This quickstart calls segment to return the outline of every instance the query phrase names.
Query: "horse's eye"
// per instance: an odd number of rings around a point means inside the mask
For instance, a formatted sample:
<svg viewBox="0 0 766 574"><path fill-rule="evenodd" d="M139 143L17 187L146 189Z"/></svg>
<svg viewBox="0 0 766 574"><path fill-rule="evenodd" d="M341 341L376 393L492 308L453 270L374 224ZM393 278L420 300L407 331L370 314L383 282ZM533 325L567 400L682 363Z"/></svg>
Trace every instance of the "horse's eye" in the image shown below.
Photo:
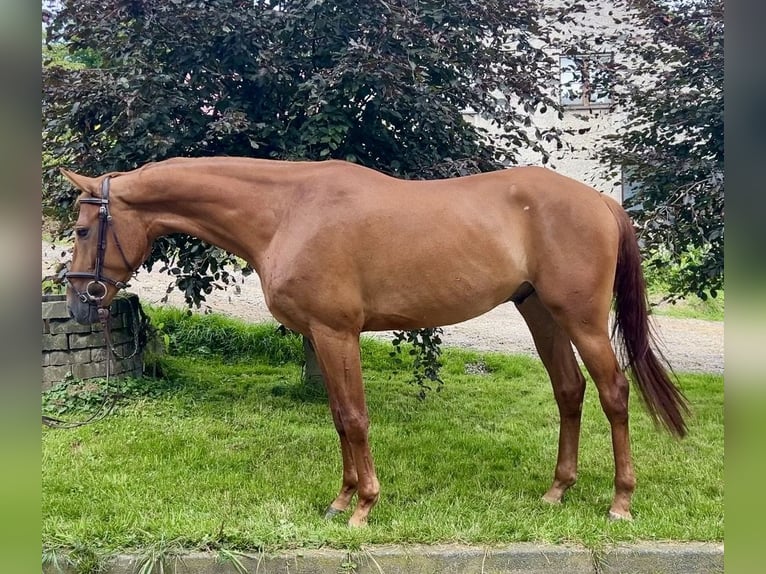
<svg viewBox="0 0 766 574"><path fill-rule="evenodd" d="M89 233L89 229L87 228L76 228L75 232L78 238L85 238L87 237Z"/></svg>

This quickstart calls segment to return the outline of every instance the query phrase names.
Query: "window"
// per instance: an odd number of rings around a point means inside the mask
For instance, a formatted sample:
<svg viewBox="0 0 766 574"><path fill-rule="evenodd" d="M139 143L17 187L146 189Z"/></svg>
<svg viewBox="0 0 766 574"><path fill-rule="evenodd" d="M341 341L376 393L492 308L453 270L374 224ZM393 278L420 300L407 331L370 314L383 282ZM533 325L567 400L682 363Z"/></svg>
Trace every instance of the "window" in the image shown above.
<svg viewBox="0 0 766 574"><path fill-rule="evenodd" d="M613 59L611 54L582 54L560 56L560 77L561 93L560 102L564 107L573 108L603 108L611 106L612 100L610 91L609 72Z"/></svg>

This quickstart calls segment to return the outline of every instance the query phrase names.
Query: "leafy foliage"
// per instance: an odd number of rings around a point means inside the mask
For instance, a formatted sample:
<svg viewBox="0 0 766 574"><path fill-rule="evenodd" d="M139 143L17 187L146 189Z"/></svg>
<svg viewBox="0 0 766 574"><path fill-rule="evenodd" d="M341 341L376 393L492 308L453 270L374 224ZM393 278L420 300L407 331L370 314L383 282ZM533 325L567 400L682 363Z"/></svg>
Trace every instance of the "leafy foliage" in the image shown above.
<svg viewBox="0 0 766 574"><path fill-rule="evenodd" d="M724 205L724 11L723 0L689 0L681 3L664 0L621 0L617 3L631 9L634 19L642 24L644 31L623 38L620 47L626 61L615 69L615 80L620 89L617 96L627 115L627 122L601 152L601 159L612 168L621 168L636 193L624 202L640 225L640 236L648 250L660 253L648 261L648 266L667 266L667 254L680 270L669 285L675 298L694 293L704 300L709 292L714 298L723 285Z"/></svg>
<svg viewBox="0 0 766 574"><path fill-rule="evenodd" d="M413 378L411 382L419 387L419 396L422 400L426 395L426 391L432 390L431 383L437 383L436 391L440 391L443 381L440 376L440 369L442 365L440 359L443 328L437 327L406 332L398 331L394 333L393 343L394 349L390 355L395 357L401 354L403 350L402 343L408 343L409 354L413 356Z"/></svg>
<svg viewBox="0 0 766 574"><path fill-rule="evenodd" d="M528 114L539 106L555 104L543 88L550 85L544 52L532 46L545 36L536 2L467 2L330 2L314 1L251 2L228 0L213 4L190 1L67 0L50 27L50 42L63 44L76 54L95 50L100 56L100 66L77 70L44 66L44 146L53 156L45 167L46 204L67 209L73 193L53 169L61 164L94 172L125 169L173 156L230 155L307 159L342 158L404 177L437 177L496 169L505 161L514 161L513 152L489 143L478 129L464 120L461 111L472 108L502 126L506 141L547 152L527 134ZM522 111L508 104L511 99L525 102ZM165 244L156 255L169 252Z"/></svg>

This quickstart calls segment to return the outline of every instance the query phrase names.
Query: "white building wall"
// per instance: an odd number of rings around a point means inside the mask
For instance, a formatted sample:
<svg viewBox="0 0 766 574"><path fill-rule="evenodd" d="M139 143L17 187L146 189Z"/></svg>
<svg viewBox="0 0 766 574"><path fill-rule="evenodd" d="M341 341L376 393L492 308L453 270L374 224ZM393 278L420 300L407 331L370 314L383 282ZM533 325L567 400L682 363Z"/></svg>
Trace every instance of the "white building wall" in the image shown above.
<svg viewBox="0 0 766 574"><path fill-rule="evenodd" d="M596 150L603 142L603 136L616 133L623 120L623 114L614 106L597 106L565 108L562 119L554 109L542 114L537 112L532 119L534 124L541 129L557 127L565 132L562 139L566 144L561 150L557 150L554 144L546 145L550 158L547 167L585 183L622 203L622 186L620 176L609 178L605 167L601 165L595 157ZM616 63L624 63L623 57L615 47L621 35L639 33L628 15L620 11L608 0L589 0L587 12L577 15L577 23L564 29L543 50L557 62L572 46L572 39L580 36L586 31L592 38L587 47L588 54L598 54L611 53ZM528 149L516 150L519 158L519 165L543 165L540 154ZM490 134L497 133L497 127L475 113L467 113L466 118L476 125L488 130ZM561 0L543 0L547 4L552 6L561 5ZM558 85L555 95L556 99L560 97L561 89ZM553 71L559 77L560 67ZM615 23L614 17L621 19L621 23Z"/></svg>

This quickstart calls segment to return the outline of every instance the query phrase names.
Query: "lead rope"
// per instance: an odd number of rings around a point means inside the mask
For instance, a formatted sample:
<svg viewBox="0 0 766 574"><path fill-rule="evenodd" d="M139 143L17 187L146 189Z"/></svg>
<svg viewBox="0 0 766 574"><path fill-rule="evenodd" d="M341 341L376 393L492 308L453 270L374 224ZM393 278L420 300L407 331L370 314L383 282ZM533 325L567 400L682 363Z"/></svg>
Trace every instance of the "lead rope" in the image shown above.
<svg viewBox="0 0 766 574"><path fill-rule="evenodd" d="M121 360L133 358L139 352L139 334L140 326L139 321L136 317L139 313L133 313L133 326L134 350L128 355L122 355L118 354L112 342L110 324L110 313L109 308L99 307L98 311L99 319L103 329L106 351L105 386L107 393L98 409L87 419L80 421L67 421L42 414L42 424L50 428L69 429L87 425L102 419L112 413L118 401L123 395L117 392L108 394L112 356Z"/></svg>

